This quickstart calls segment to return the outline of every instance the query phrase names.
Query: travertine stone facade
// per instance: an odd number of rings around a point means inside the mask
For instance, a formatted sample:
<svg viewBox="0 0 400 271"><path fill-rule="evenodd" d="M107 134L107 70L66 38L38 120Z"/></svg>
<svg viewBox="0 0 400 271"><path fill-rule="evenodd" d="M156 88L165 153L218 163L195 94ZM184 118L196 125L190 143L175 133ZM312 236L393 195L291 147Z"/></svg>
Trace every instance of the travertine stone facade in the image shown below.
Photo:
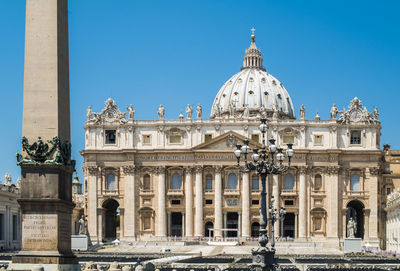
<svg viewBox="0 0 400 271"><path fill-rule="evenodd" d="M196 116L192 117L193 109L188 105L187 116L181 116L177 119L165 119L165 107L160 106L158 112L159 120L134 120L132 108L123 114L112 99L107 100L101 112L95 113L88 107L85 129L84 169L89 233L93 243L118 238L122 240L149 239L153 238L162 239L173 236L189 239L211 236L216 239L239 236L242 240L258 236L261 180L253 173L240 173L233 152L236 144L242 144L244 139L249 138L251 147L261 147L262 142L261 133L258 128L261 117L266 118L268 124L267 139L276 138L278 146L285 147L287 143L294 143L295 154L291 167L287 173L281 176L270 176L268 182L268 197L273 195L276 200L273 206L284 206L288 214L283 223L277 222L274 230L278 236L295 238L299 240L324 242L328 245L338 247L346 236L346 222L351 215L358 220L359 229L358 234L366 242L378 244L384 233L379 230L379 215L381 211L381 170L382 152L379 147L381 126L377 109L370 114L358 98L354 98L347 109L340 111L333 104L330 120L305 120L305 106L300 109L300 118L296 119L290 98L283 86L262 67L262 57L253 40L246 54L243 69L226 82L215 99L210 118L202 118L201 105L196 108ZM129 174L124 173L126 167L133 169Z"/></svg>
<svg viewBox="0 0 400 271"><path fill-rule="evenodd" d="M21 249L21 215L20 208L16 199L20 197L19 184L19 180L17 185L11 184L11 177L8 173L5 176L4 184L0 184L0 251L9 249L12 250Z"/></svg>
<svg viewBox="0 0 400 271"><path fill-rule="evenodd" d="M396 190L388 196L387 201L387 205L386 210L387 214L386 233L386 250L398 253L400 252L400 190Z"/></svg>

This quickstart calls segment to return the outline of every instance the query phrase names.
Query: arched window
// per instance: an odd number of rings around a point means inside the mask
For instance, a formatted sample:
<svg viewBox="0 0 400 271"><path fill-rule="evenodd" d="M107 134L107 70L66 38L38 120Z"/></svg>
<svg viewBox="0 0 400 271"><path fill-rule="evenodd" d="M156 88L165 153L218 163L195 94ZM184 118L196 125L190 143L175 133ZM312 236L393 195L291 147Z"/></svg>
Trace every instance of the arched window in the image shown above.
<svg viewBox="0 0 400 271"><path fill-rule="evenodd" d="M259 177L257 175L253 175L252 178L252 183L251 183L252 185L251 190L254 191L259 191Z"/></svg>
<svg viewBox="0 0 400 271"><path fill-rule="evenodd" d="M351 177L351 191L360 191L360 176L356 174L353 174Z"/></svg>
<svg viewBox="0 0 400 271"><path fill-rule="evenodd" d="M177 173L175 173L174 175L173 173L172 180L172 187L170 187L174 190L180 190L181 188L181 175Z"/></svg>
<svg viewBox="0 0 400 271"><path fill-rule="evenodd" d="M233 190L237 189L237 175L234 173L230 173L228 176L228 189L232 189Z"/></svg>
<svg viewBox="0 0 400 271"><path fill-rule="evenodd" d="M212 175L208 174L206 177L206 191L212 191L213 189L213 184Z"/></svg>
<svg viewBox="0 0 400 271"><path fill-rule="evenodd" d="M318 191L322 189L322 176L320 174L316 174L318 175L315 175L314 180L314 190Z"/></svg>
<svg viewBox="0 0 400 271"><path fill-rule="evenodd" d="M213 223L209 221L209 223L208 221L205 225L205 237L213 237L214 235L214 234L213 230L210 229L213 229Z"/></svg>
<svg viewBox="0 0 400 271"><path fill-rule="evenodd" d="M293 190L294 186L294 178L292 174L286 174L284 178L284 189L287 190Z"/></svg>
<svg viewBox="0 0 400 271"><path fill-rule="evenodd" d="M115 175L111 173L112 174L108 174L107 177L107 190L115 190Z"/></svg>
<svg viewBox="0 0 400 271"><path fill-rule="evenodd" d="M150 181L150 177L147 173L145 176L144 174L143 181L143 190L145 191L149 191L151 190Z"/></svg>

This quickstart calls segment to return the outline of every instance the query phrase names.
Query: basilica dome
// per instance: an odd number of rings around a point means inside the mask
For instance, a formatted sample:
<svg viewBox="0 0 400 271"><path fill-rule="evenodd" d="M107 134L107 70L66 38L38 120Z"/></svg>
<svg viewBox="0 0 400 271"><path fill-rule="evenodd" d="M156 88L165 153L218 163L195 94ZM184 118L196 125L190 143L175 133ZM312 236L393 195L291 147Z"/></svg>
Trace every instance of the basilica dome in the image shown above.
<svg viewBox="0 0 400 271"><path fill-rule="evenodd" d="M267 72L263 66L263 60L261 56L261 51L256 47L254 34L250 46L245 52L245 56L243 60L243 66L240 72L234 75L227 81L224 84L219 91L214 100L210 118L243 117L255 117L260 116L268 118L272 117L283 118L295 118L294 108L290 97L287 91L284 87L281 82Z"/></svg>

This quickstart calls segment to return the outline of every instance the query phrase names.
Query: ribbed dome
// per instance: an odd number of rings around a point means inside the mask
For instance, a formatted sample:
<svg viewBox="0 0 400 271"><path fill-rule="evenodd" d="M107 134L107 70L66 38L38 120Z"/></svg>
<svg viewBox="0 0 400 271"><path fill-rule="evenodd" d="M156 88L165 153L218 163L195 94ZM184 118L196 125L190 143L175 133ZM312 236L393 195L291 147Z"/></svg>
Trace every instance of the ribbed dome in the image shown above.
<svg viewBox="0 0 400 271"><path fill-rule="evenodd" d="M272 117L273 115L279 118L295 118L294 108L290 97L288 93L281 83L274 77L266 72L262 65L263 61L260 50L256 47L253 34L251 44L245 55L243 62L243 66L240 72L231 77L222 87L219 91L214 101L211 113L210 118L221 117L248 117L264 115L264 117Z"/></svg>

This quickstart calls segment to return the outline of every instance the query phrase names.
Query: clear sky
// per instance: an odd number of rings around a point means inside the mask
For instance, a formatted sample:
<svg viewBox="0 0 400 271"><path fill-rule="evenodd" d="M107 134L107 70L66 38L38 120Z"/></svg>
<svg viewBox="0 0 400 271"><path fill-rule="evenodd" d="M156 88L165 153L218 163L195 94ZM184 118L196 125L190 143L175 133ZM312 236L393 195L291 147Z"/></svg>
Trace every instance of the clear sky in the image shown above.
<svg viewBox="0 0 400 271"><path fill-rule="evenodd" d="M194 0L146 1L120 0L69 0L71 122L73 154L81 180L83 163L79 152L84 146L84 125L86 109L90 104L95 112L101 111L107 97L112 97L122 110L131 103L135 107L135 119L157 119L157 107L162 103L166 109L166 118L176 118L189 102L193 105L202 104L205 115L209 114L213 100L222 84L240 69L244 52L250 42L250 28L256 27L256 42L262 53L266 70L283 83L291 96L297 114L301 104L306 105L306 119L313 119L317 111L322 119L328 119L331 106L334 102L339 108L347 107L353 97L358 96L370 112L375 105L379 108L382 125L382 144L389 143L394 148L400 149L399 128L400 89L398 84L400 72L400 1L285 0L239 1ZM7 172L11 173L14 183L20 174L16 161L15 154L21 147L25 14L25 0L0 0L0 90L2 101L0 108L1 123L0 144L0 179Z"/></svg>

